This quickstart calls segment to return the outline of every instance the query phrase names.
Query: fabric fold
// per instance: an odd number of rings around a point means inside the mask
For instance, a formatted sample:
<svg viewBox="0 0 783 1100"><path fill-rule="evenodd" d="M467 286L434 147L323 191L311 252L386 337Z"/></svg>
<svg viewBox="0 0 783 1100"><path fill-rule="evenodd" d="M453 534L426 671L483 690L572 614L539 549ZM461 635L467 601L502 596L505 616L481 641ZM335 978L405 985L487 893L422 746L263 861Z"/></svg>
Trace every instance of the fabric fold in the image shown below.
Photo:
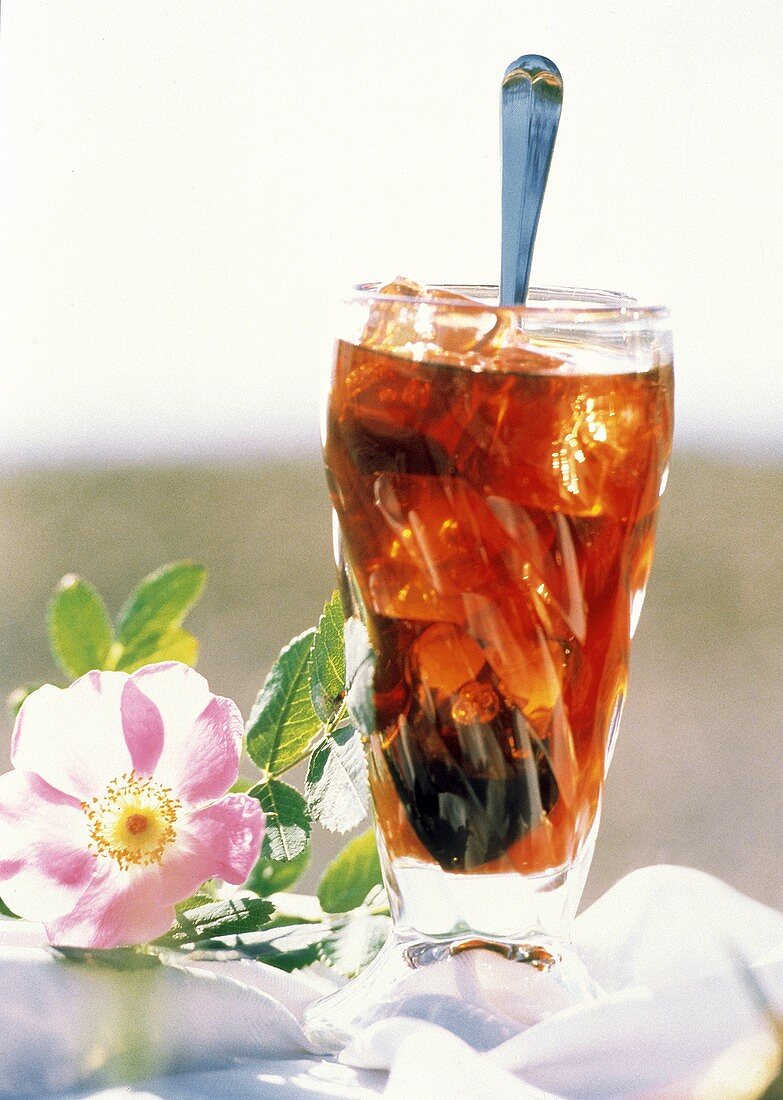
<svg viewBox="0 0 783 1100"><path fill-rule="evenodd" d="M731 1095L714 1084L715 1067L734 1050L764 1050L773 1069L778 1050L741 967L749 965L772 1006L783 1012L783 915L744 896L710 876L684 867L653 867L628 875L575 921L575 944L599 992L594 1001L580 1002L551 976L484 950L471 951L409 973L390 994L375 1021L334 1059L322 1057L303 1029L306 1008L341 983L316 967L292 975L249 960L191 961L127 972L63 962L43 947L41 927L0 919L0 1096L132 1097L166 1100L220 1096L222 1100L282 1100L334 1096L362 1100L383 1094L391 1100L426 1094L428 1100L470 1095L473 1100L606 1100L720 1100Z"/></svg>
<svg viewBox="0 0 783 1100"><path fill-rule="evenodd" d="M228 1065L237 1060L276 1059L320 1053L307 1037L299 1020L302 1006L320 995L314 985L278 971L272 977L273 996L263 988L264 973L272 968L232 963L192 966L162 965L140 970L118 971L106 967L67 962L38 947L2 948L0 957L0 1097L37 1097L78 1086L119 1084L157 1075Z"/></svg>

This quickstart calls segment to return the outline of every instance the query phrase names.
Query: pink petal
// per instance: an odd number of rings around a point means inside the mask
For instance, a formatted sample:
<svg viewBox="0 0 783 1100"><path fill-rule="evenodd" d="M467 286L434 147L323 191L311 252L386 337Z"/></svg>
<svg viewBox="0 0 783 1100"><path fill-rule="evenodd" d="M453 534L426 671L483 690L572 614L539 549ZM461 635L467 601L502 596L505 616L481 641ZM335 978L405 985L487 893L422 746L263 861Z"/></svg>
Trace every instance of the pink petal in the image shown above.
<svg viewBox="0 0 783 1100"><path fill-rule="evenodd" d="M158 707L165 729L163 750L155 770L155 778L173 791L183 802L198 803L221 797L237 778L243 733L242 718L232 701L213 695L203 677L187 666L174 662L145 667L132 675L132 682Z"/></svg>
<svg viewBox="0 0 783 1100"><path fill-rule="evenodd" d="M104 860L101 867L70 913L46 924L47 939L51 943L66 946L105 948L145 943L160 936L170 928L175 916L173 905L161 898L158 877L149 873L149 868L135 868L123 871L113 861Z"/></svg>
<svg viewBox="0 0 783 1100"><path fill-rule="evenodd" d="M178 662L166 662L146 666L131 674L131 680L156 706L161 716L165 731L165 738L173 737L186 739L189 730L213 697L206 680L192 668Z"/></svg>
<svg viewBox="0 0 783 1100"><path fill-rule="evenodd" d="M211 806L196 810L177 824L177 837L160 864L121 870L110 860L101 860L99 870L70 913L46 925L49 942L65 945L89 947L109 947L147 942L165 933L174 919L173 904L193 893L206 879L216 876L237 884L245 881L258 856L265 817L257 801L241 794L227 796Z"/></svg>
<svg viewBox="0 0 783 1100"><path fill-rule="evenodd" d="M232 794L191 814L186 824L188 840L195 850L203 848L212 853L218 861L212 873L229 883L240 884L245 881L258 858L266 817L258 801L244 794ZM182 843L186 842L184 835Z"/></svg>
<svg viewBox="0 0 783 1100"><path fill-rule="evenodd" d="M163 751L155 771L155 779L171 789L182 802L195 805L221 797L237 779L243 734L243 722L239 710L231 700L214 696L186 732L167 726Z"/></svg>
<svg viewBox="0 0 783 1100"><path fill-rule="evenodd" d="M97 871L97 859L88 849L89 834L85 816L78 802L56 790L34 774L14 771L0 776L0 894L8 906L20 916L33 920L47 921L66 913L72 908Z"/></svg>
<svg viewBox="0 0 783 1100"><path fill-rule="evenodd" d="M152 775L160 757L164 741L164 730L161 716L157 707L136 685L132 679L128 679L123 690L121 700L121 719L125 740L136 772L143 775Z"/></svg>
<svg viewBox="0 0 783 1100"><path fill-rule="evenodd" d="M257 800L241 794L226 796L214 804L194 811L177 824L177 838L155 871L159 879L161 897L173 901L181 900L194 892L208 878L219 877L230 883L241 884L246 880L258 857L266 818Z"/></svg>
<svg viewBox="0 0 783 1100"><path fill-rule="evenodd" d="M129 676L116 672L89 672L65 690L46 684L26 699L17 717L12 740L11 760L17 770L37 773L53 787L81 801L102 792L110 781L133 767L131 756L123 734L121 719L121 697Z"/></svg>

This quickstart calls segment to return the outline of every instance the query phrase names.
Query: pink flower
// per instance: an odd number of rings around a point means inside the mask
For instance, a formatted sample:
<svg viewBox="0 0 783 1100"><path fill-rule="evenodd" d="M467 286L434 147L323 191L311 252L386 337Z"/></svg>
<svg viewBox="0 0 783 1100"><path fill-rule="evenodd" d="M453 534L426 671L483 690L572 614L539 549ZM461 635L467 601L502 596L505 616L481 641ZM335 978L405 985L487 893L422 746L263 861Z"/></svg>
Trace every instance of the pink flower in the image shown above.
<svg viewBox="0 0 783 1100"><path fill-rule="evenodd" d="M216 876L236 885L245 881L258 855L265 818L258 801L242 794L225 794L237 777L243 730L240 713L232 701L212 695L204 678L185 665L174 662L148 666L133 673L89 672L65 690L46 685L26 699L14 727L11 758L14 770L0 776L0 896L17 915L44 923L50 943L102 948L146 942L166 932L174 920L174 904L192 894L206 879Z"/></svg>

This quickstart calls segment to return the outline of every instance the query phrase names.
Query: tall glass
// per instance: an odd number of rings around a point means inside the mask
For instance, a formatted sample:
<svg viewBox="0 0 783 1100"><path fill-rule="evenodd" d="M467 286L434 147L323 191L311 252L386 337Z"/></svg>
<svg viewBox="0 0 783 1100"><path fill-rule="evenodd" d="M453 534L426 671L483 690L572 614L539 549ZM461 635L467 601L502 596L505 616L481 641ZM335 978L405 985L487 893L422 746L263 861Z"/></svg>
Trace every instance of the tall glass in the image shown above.
<svg viewBox="0 0 783 1100"><path fill-rule="evenodd" d="M618 294L581 290L533 289L526 307L498 308L496 288L458 287L427 291L401 283L382 288L362 286L346 305L326 409L324 460L339 533L338 552L346 611L363 619L375 655L374 724L366 743L378 841L394 922L394 941L365 983L365 1002L379 976L482 946L545 969L562 961L595 843L604 781L626 692L630 643L650 571L659 498L664 486L672 436L672 360L668 313ZM342 1030L362 1012L354 994L342 994Z"/></svg>

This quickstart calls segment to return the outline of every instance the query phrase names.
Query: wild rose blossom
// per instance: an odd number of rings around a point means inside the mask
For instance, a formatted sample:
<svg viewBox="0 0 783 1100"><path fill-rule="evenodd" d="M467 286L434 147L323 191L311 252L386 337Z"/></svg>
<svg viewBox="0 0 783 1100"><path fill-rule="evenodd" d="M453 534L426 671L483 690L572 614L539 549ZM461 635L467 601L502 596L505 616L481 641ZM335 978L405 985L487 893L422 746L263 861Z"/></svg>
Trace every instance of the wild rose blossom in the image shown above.
<svg viewBox="0 0 783 1100"><path fill-rule="evenodd" d="M18 715L12 738L12 771L0 776L0 896L17 915L44 923L48 942L65 945L103 948L147 942L166 932L174 920L174 904L192 894L206 879L216 876L236 885L245 881L257 858L265 819L258 802L244 794L226 794L237 778L243 731L241 715L233 701L212 695L204 678L187 666L173 662L147 666L130 675L119 672L90 672L65 689L45 685L27 698Z"/></svg>

